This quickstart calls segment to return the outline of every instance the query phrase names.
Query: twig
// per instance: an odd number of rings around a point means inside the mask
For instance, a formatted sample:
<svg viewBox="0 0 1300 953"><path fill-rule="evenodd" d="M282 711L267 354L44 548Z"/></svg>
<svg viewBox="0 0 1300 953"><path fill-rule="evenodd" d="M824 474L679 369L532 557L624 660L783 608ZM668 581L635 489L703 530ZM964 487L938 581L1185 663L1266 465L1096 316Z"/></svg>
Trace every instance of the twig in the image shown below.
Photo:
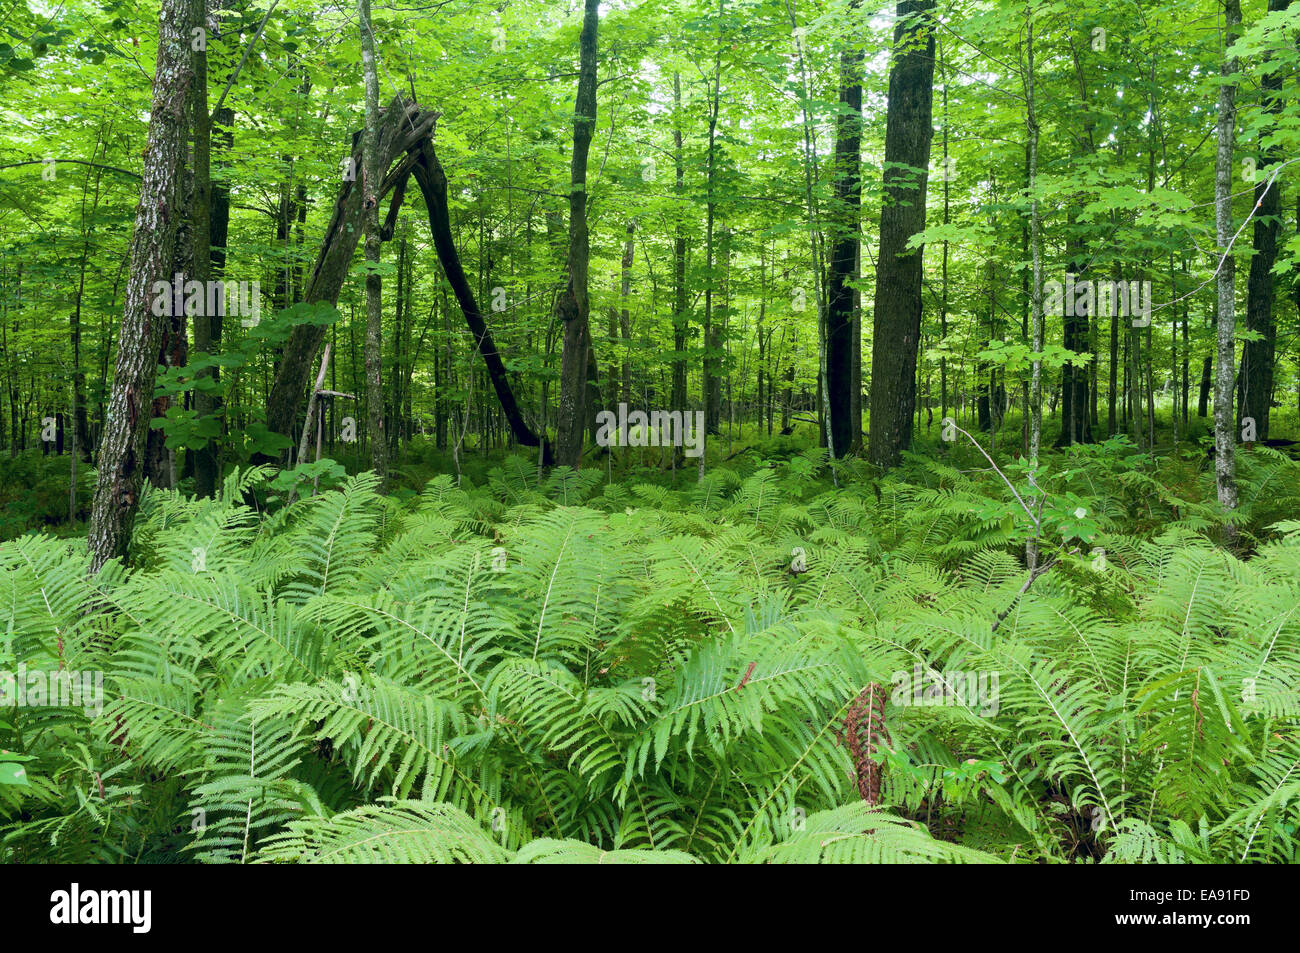
<svg viewBox="0 0 1300 953"><path fill-rule="evenodd" d="M996 632L1002 623L1012 611L1037 578L1047 572L1058 560L1058 555L1042 565L1031 569L1028 577L1010 604L1001 612L997 616L990 631Z"/></svg>

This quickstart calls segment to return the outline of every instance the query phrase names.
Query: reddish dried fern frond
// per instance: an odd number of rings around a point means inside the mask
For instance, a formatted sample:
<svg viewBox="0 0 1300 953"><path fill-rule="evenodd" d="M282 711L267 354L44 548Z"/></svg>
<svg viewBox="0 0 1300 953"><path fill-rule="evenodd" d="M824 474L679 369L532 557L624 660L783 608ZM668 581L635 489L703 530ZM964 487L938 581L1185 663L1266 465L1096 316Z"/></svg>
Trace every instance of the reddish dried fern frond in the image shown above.
<svg viewBox="0 0 1300 953"><path fill-rule="evenodd" d="M840 738L849 750L854 766L859 794L868 805L874 807L880 803L883 774L882 765L874 759L879 749L889 741L885 718L885 691L879 682L871 682L860 693L849 708Z"/></svg>

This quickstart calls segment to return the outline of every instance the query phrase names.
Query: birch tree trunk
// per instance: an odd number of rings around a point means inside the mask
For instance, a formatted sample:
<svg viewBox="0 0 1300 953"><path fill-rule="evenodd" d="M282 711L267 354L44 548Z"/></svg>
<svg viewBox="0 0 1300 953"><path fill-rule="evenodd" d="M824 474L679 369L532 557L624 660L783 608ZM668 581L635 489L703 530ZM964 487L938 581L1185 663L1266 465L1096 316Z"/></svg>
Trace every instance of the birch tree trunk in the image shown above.
<svg viewBox="0 0 1300 953"><path fill-rule="evenodd" d="M379 113L377 71L369 0L358 0L358 10L365 92L365 127L363 137L363 219L365 239L367 317L364 356L367 386L367 408L372 467L379 479L381 488L387 487L388 446L384 428L383 392L381 374L382 344L382 286L378 270L381 243L378 212L378 196L383 172L379 149Z"/></svg>
<svg viewBox="0 0 1300 953"><path fill-rule="evenodd" d="M110 559L127 555L144 475L145 446L160 345L167 318L152 315L153 283L168 280L177 228L187 211L177 203L177 184L186 146L186 110L193 78L194 51L191 44L193 6L190 0L163 0L159 20L159 41L139 202L128 255L129 267L114 375L98 457L98 475L88 533L92 572L97 572Z"/></svg>
<svg viewBox="0 0 1300 953"><path fill-rule="evenodd" d="M1217 338L1214 407L1216 499L1226 509L1235 509L1237 502L1233 400L1235 377L1235 261L1231 253L1232 231L1231 184L1235 133L1235 83L1225 82L1219 87L1215 176L1216 245L1224 257L1217 274ZM1241 20L1239 0L1224 0L1225 24L1224 49L1231 45ZM1223 78L1233 77L1237 70L1237 60L1226 56L1220 70Z"/></svg>

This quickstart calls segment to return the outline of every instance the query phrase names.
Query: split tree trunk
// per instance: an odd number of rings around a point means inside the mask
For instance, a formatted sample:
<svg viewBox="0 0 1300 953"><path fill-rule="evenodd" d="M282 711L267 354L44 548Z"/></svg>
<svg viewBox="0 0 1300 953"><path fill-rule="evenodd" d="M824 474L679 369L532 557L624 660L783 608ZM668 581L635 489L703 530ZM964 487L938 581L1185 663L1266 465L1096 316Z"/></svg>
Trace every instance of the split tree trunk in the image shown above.
<svg viewBox="0 0 1300 953"><path fill-rule="evenodd" d="M516 441L523 446L536 447L543 443L524 418L511 388L506 369L478 305L456 249L451 231L447 193L447 179L431 142L425 141L412 172L424 198L436 252L487 370L488 375ZM548 465L552 462L549 442L543 449L543 462Z"/></svg>
<svg viewBox="0 0 1300 953"><path fill-rule="evenodd" d="M345 178L317 258L303 294L306 303L336 303L363 229L362 191L356 181ZM297 416L305 405L307 386L316 355L325 337L325 327L316 323L295 326L283 351L268 401L267 422L269 429L284 436L292 436ZM378 138L379 169L388 169L395 159L427 139L437 117L436 113L422 110L414 103L395 97L381 114ZM402 174L387 176L374 190L374 198L380 202ZM361 135L354 135L351 168L360 170L363 159L358 141Z"/></svg>

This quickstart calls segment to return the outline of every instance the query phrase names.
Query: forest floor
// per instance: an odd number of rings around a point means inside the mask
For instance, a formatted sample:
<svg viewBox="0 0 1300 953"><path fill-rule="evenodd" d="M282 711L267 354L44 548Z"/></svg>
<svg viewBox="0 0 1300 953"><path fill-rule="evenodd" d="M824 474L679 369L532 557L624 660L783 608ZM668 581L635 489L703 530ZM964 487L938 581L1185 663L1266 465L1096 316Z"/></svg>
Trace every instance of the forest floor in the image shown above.
<svg viewBox="0 0 1300 953"><path fill-rule="evenodd" d="M1123 438L1046 454L1035 482L1000 450L998 472L970 444L933 442L884 478L852 458L832 465L805 439L743 435L704 469L661 470L659 449L617 450L583 470L542 472L526 457L461 453L459 482L439 450L417 443L382 496L372 476L322 465L319 490L269 469L233 474L213 501L153 490L143 499L129 572L113 564L89 578L84 542L74 535L30 532L0 546L0 672L25 673L0 689L24 698L0 716L0 858L7 860L162 861L573 860L744 861L1296 861L1300 797L1300 463L1266 447L1239 454L1241 500L1229 549L1202 448L1153 457ZM60 698L55 672L85 678L80 698ZM52 469L51 461L28 454L7 466Z"/></svg>

